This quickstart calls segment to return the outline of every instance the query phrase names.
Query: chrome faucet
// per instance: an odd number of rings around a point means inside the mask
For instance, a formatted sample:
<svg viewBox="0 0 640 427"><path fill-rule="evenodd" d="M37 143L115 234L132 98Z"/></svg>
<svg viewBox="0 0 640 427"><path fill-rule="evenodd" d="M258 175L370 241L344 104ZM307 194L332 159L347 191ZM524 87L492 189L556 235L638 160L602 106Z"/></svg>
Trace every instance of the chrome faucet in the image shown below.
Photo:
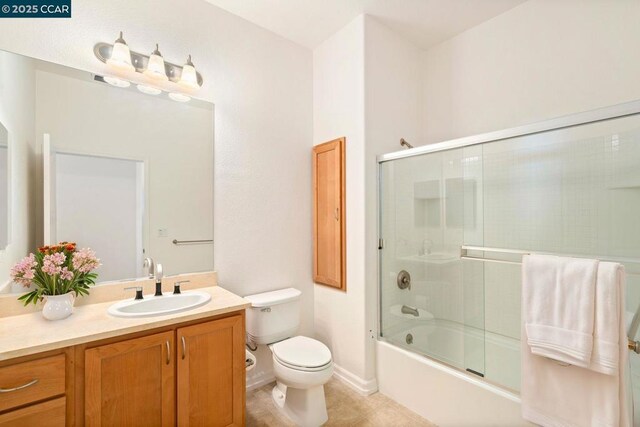
<svg viewBox="0 0 640 427"><path fill-rule="evenodd" d="M424 239L422 242L422 246L419 255L427 255L431 254L432 249L433 245L433 241L430 239Z"/></svg>
<svg viewBox="0 0 640 427"><path fill-rule="evenodd" d="M403 305L401 309L401 313L406 314L410 314L414 316L415 317L419 317L419 311L417 308L409 306Z"/></svg>
<svg viewBox="0 0 640 427"><path fill-rule="evenodd" d="M143 264L143 268L147 269L148 278L152 279L153 278L155 277L155 264L153 259L147 256L144 260Z"/></svg>

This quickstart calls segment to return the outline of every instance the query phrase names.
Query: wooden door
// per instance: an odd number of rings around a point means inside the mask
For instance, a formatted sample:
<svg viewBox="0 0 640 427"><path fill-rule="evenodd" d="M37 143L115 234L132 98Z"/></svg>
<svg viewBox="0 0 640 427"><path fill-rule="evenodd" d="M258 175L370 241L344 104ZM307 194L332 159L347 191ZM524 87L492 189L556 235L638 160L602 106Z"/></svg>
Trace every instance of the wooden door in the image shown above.
<svg viewBox="0 0 640 427"><path fill-rule="evenodd" d="M313 147L314 213L314 281L346 291L346 261L345 182L345 138L340 138L317 146Z"/></svg>
<svg viewBox="0 0 640 427"><path fill-rule="evenodd" d="M178 385L178 426L244 426L245 376L244 323L244 315L240 314L209 322L177 329L178 355L177 381Z"/></svg>
<svg viewBox="0 0 640 427"><path fill-rule="evenodd" d="M165 332L92 348L85 351L85 421L87 426L175 426L175 366L174 331Z"/></svg>

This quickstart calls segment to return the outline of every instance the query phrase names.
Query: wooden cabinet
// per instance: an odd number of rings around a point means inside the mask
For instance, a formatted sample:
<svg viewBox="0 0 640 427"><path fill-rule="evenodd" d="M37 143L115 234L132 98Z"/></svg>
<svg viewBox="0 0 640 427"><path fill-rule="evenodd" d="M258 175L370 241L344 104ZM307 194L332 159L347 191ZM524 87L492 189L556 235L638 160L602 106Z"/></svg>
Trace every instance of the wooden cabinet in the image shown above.
<svg viewBox="0 0 640 427"><path fill-rule="evenodd" d="M345 187L346 183L345 150L345 137L318 145L313 148L314 221L314 256L313 265L315 282L337 288L346 291L346 256Z"/></svg>
<svg viewBox="0 0 640 427"><path fill-rule="evenodd" d="M245 315L243 310L218 316L170 325L157 329L96 341L14 360L0 361L0 387L5 391L0 394L0 427L36 426L51 427L74 426L244 426L245 396Z"/></svg>
<svg viewBox="0 0 640 427"><path fill-rule="evenodd" d="M163 426L173 426L175 417L175 384L174 380L175 364L174 332L170 331L92 348L85 351L85 420L87 426L140 426L144 425Z"/></svg>
<svg viewBox="0 0 640 427"><path fill-rule="evenodd" d="M177 329L177 336L179 349L177 375L178 426L192 425L205 426L244 426L245 374L244 330L242 316L234 316L223 319Z"/></svg>

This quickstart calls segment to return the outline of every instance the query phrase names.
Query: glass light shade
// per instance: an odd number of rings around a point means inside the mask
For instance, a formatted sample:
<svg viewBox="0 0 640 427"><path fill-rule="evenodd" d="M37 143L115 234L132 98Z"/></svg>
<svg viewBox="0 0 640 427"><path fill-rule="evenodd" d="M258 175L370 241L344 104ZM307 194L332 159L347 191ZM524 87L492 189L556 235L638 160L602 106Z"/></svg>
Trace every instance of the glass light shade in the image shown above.
<svg viewBox="0 0 640 427"><path fill-rule="evenodd" d="M184 94L177 92L172 92L167 95L173 100L179 102L187 102L191 100L192 99L188 96Z"/></svg>
<svg viewBox="0 0 640 427"><path fill-rule="evenodd" d="M183 86L192 89L198 89L199 87L196 70L191 60L191 55L189 55L187 62L183 67L180 79L178 83Z"/></svg>
<svg viewBox="0 0 640 427"><path fill-rule="evenodd" d="M130 82L116 77L108 76L104 76L104 81L113 86L121 88L126 88L130 86Z"/></svg>
<svg viewBox="0 0 640 427"><path fill-rule="evenodd" d="M128 46L122 37L122 32L120 32L120 36L115 42L113 46L111 55L107 62L108 65L117 68L128 71L134 71L135 69L131 61L131 56L130 51Z"/></svg>
<svg viewBox="0 0 640 427"><path fill-rule="evenodd" d="M142 84L137 84L137 89L141 92L150 95L158 95L163 92L159 89L154 87Z"/></svg>
<svg viewBox="0 0 640 427"><path fill-rule="evenodd" d="M144 72L145 75L153 79L159 79L157 80L167 81L168 79L165 68L164 60L161 54L158 49L158 45L156 45L156 50L154 50L149 58L146 70Z"/></svg>

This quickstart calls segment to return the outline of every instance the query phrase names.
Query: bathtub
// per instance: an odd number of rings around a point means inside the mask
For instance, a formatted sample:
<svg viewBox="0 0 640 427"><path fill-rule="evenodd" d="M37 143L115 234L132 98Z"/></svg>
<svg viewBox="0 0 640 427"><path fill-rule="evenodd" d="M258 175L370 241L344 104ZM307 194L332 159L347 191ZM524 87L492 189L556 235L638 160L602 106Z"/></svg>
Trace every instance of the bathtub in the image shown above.
<svg viewBox="0 0 640 427"><path fill-rule="evenodd" d="M441 426L519 426L534 425L521 419L519 391L520 383L520 343L518 339L480 330L447 320L435 319L412 325L399 325L377 341L377 359L376 364L378 383L380 392L396 400L422 416ZM640 403L640 356L630 352L630 376L632 405L637 408ZM635 414L634 426L640 426L640 414ZM471 368L472 372L466 372L462 367Z"/></svg>
<svg viewBox="0 0 640 427"><path fill-rule="evenodd" d="M517 426L532 425L521 419L520 400L516 391L519 387L520 359L519 340L469 327L455 322L439 319L424 322L402 323L377 341L377 375L380 392L402 403L415 412L441 426ZM476 372L466 372L460 367L466 367Z"/></svg>

